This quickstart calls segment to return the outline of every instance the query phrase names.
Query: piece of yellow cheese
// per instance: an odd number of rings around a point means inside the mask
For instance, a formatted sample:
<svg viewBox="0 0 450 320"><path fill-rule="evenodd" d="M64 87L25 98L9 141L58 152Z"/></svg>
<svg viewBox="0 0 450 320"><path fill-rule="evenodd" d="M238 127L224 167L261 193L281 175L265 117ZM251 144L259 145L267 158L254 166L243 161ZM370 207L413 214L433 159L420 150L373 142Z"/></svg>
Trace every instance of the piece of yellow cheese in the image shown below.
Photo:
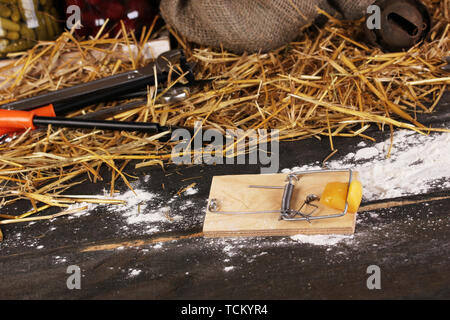
<svg viewBox="0 0 450 320"><path fill-rule="evenodd" d="M321 196L320 201L323 204L332 208L343 211L345 208L346 196L348 201L348 213L356 213L360 205L362 198L362 184L357 180L353 180L350 185L350 188L348 188L348 183L334 182L328 183L325 187L324 191ZM348 192L348 198L347 195L347 190Z"/></svg>

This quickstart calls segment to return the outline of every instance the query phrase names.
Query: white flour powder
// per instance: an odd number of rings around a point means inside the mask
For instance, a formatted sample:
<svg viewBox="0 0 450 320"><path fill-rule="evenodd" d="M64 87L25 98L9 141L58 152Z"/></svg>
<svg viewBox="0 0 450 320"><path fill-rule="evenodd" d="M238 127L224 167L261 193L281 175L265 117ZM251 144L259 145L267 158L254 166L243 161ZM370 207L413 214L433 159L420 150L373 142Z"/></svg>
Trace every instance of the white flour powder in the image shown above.
<svg viewBox="0 0 450 320"><path fill-rule="evenodd" d="M156 195L150 192L140 189L135 188L134 191L129 190L124 193L120 194L114 196L114 199L124 200L126 203L122 205L115 205L109 206L109 210L114 212L121 213L123 217L125 217L128 224L133 224L147 222L157 222L167 220L167 208L161 208L158 210L149 210L147 209L150 204L156 197Z"/></svg>
<svg viewBox="0 0 450 320"><path fill-rule="evenodd" d="M407 130L395 131L390 159L386 157L391 143L390 139L373 145L362 141L357 146L357 150L327 164L330 169L351 168L359 172L361 181L364 189L363 194L366 201L392 198L416 194L422 194L433 188L450 189L450 133L433 134L426 136ZM158 232L162 223L170 223L181 220L182 216L175 216L170 211L173 201L178 200L178 195L167 201L163 201L160 195L140 189L140 185L134 185L136 194L129 190L121 194L117 194L112 198L127 201L122 205L110 205L106 206L109 212L122 217L126 223L125 228L135 225L142 226L145 234ZM334 246L342 243L346 244L355 243L353 236L325 235L296 235L291 237L284 238L277 242L269 241L263 245L260 241L244 240L240 238L233 240L214 240L211 244L220 245L222 251L225 256L224 262L228 263L237 256L241 249L253 246L262 248L277 246L287 246L293 243L301 243L327 247ZM188 197L197 193L198 188L190 188L183 193L182 197L186 197L177 207L177 212L183 211L196 204ZM284 170L283 173L320 169L320 162ZM138 275L141 271L132 269L129 273L130 278ZM88 213L95 209L96 204L88 204ZM223 270L227 272L233 270L234 266L228 266ZM55 257L56 261L65 261L65 258ZM76 218L84 213L79 213L69 218ZM103 197L111 198L106 190ZM70 207L84 206L87 204L78 204ZM146 176L143 181L147 181L152 177ZM251 257L250 262L257 258ZM30 245L37 246L37 242Z"/></svg>
<svg viewBox="0 0 450 320"><path fill-rule="evenodd" d="M299 235L291 236L291 239L301 243L305 243L320 246L330 246L335 245L341 242L342 241L348 241L354 238L352 237L354 236L334 235L307 235L297 234Z"/></svg>
<svg viewBox="0 0 450 320"><path fill-rule="evenodd" d="M145 233L154 233L159 231L158 223L170 223L182 220L182 216L173 214L168 205L171 202L175 201L176 197L173 198L172 201L164 202L158 194L141 189L139 184L135 183L133 187L135 191L129 190L111 197L108 191L104 190L104 195L99 197L106 199L122 200L125 203L119 205L115 204L108 205L79 203L69 206L70 209L87 206L87 210L74 214L70 215L69 219L77 218L84 215L88 215L99 206L106 208L108 212L125 218L126 225L122 227L121 231L127 231L131 225L143 225ZM186 199L179 207L185 210L194 204L191 200Z"/></svg>
<svg viewBox="0 0 450 320"><path fill-rule="evenodd" d="M128 273L128 278L133 278L137 276L142 273L142 270L136 269L130 269Z"/></svg>
<svg viewBox="0 0 450 320"><path fill-rule="evenodd" d="M393 198L409 195L426 193L432 187L450 188L450 133L434 134L426 136L407 130L400 130L395 133L390 158L386 157L391 143L390 139L366 148L364 143L357 146L363 147L354 153L350 153L338 160L328 162L327 164L330 169L352 168L359 172L364 191L364 200L375 200ZM301 171L321 168L316 165L312 164L283 170L284 173L300 170Z"/></svg>

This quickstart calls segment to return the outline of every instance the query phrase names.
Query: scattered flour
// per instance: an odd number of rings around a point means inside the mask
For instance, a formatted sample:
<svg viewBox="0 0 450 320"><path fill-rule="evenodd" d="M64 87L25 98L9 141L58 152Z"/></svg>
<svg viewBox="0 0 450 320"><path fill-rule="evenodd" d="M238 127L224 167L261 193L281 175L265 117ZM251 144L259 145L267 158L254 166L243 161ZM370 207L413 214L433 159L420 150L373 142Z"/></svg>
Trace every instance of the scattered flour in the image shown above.
<svg viewBox="0 0 450 320"><path fill-rule="evenodd" d="M114 199L126 201L126 203L122 205L115 205L109 207L115 211L121 212L125 212L129 215L135 215L139 214L145 210L150 202L156 197L156 194L141 189L135 188L133 193L133 190L128 190L123 193L114 195Z"/></svg>
<svg viewBox="0 0 450 320"><path fill-rule="evenodd" d="M77 204L73 204L68 207L67 210L71 210L76 209L87 206L87 209L73 214L70 214L68 217L69 220L81 217L82 216L89 216L91 211L92 210L97 206L96 204L88 203L75 203Z"/></svg>
<svg viewBox="0 0 450 320"><path fill-rule="evenodd" d="M366 142L362 141L360 143L359 142L357 146L360 147L365 147L367 145Z"/></svg>
<svg viewBox="0 0 450 320"><path fill-rule="evenodd" d="M223 251L228 257L232 257L232 256L236 255L236 246L235 246L231 244L227 244L223 249Z"/></svg>
<svg viewBox="0 0 450 320"><path fill-rule="evenodd" d="M193 195L197 193L198 193L198 189L197 189L193 187L192 187L188 189L184 192L184 195Z"/></svg>
<svg viewBox="0 0 450 320"><path fill-rule="evenodd" d="M379 213L375 212L370 212L369 214L371 218L378 218L379 217Z"/></svg>
<svg viewBox="0 0 450 320"><path fill-rule="evenodd" d="M357 151L356 155L354 155L354 158L356 161L364 159L370 159L375 157L379 154L379 150L377 148L373 147L366 147L368 148L363 148Z"/></svg>
<svg viewBox="0 0 450 320"><path fill-rule="evenodd" d="M142 270L134 269L130 269L128 273L128 277L131 278L133 278L137 276L142 273Z"/></svg>
<svg viewBox="0 0 450 320"><path fill-rule="evenodd" d="M181 210L185 210L190 207L193 206L194 203L192 202L194 201L188 200L184 202L185 203L178 208Z"/></svg>
<svg viewBox="0 0 450 320"><path fill-rule="evenodd" d="M59 264L64 263L68 260L65 258L60 256L56 256L54 257L55 261L55 264Z"/></svg>
<svg viewBox="0 0 450 320"><path fill-rule="evenodd" d="M314 245L319 246L333 246L343 241L348 241L353 239L353 236L335 235L307 235L300 234L292 236L291 235L291 239L301 243L305 243Z"/></svg>
<svg viewBox="0 0 450 320"><path fill-rule="evenodd" d="M352 168L360 173L360 179L364 188L364 199L369 200L392 198L413 194L421 194L434 187L450 188L450 134L446 133L426 136L418 134L408 130L395 131L390 159L386 157L391 143L390 139L368 146L365 142L358 144L358 150L326 164L331 169ZM138 185L135 189L136 194L129 190L121 194L114 195L114 199L124 200L127 204L119 205L107 205L108 210L125 218L127 228L133 225L142 225L145 232L150 233L159 231L160 226L159 222L169 223L183 218L179 216L171 217L169 204L179 199L175 197L167 201L163 202L157 194L143 190ZM329 247L344 243L353 243L353 236L325 235L296 235L289 238L283 239L275 244L271 242L266 245L240 239L233 241L228 240L221 242L221 249L225 256L223 261L226 263L238 256L241 248L256 245L260 248L289 245L292 241L312 245ZM306 165L282 170L283 173L320 169L320 163L316 162ZM187 199L178 207L183 211L194 204L192 200ZM143 271L132 268L129 272L130 278L138 275ZM189 188L183 195L193 195L199 191L195 188ZM57 263L65 262L65 258L54 257ZM89 204L88 211L91 212L97 205ZM229 266L223 270L230 271L235 267ZM72 215L73 217L82 216L85 212ZM106 191L105 198L110 198ZM377 218L374 214L370 218ZM38 250L44 246L37 246Z"/></svg>
<svg viewBox="0 0 450 320"><path fill-rule="evenodd" d="M124 211L123 216L127 218L127 223L130 224L148 223L155 222L168 221L168 217L170 210L168 207L163 207L156 210L143 211L139 212L137 209L135 210Z"/></svg>
<svg viewBox="0 0 450 320"><path fill-rule="evenodd" d="M363 194L366 201L400 197L407 195L421 194L425 193L432 187L440 186L444 189L450 187L450 133L434 134L426 136L407 130L395 131L390 158L386 158L391 143L389 139L366 148L364 144L359 144L362 148L355 153L351 153L338 160L328 162L327 166L332 169L352 168L359 172L361 181L364 189ZM316 163L290 169L283 169L283 173L321 169Z"/></svg>
<svg viewBox="0 0 450 320"><path fill-rule="evenodd" d="M233 266L227 266L229 267L225 267L224 270L226 272L232 271L235 267Z"/></svg>
<svg viewBox="0 0 450 320"><path fill-rule="evenodd" d="M125 224L120 227L121 232L140 233L150 234L158 232L167 225L176 222L183 221L183 215L174 215L170 207L174 207L173 203L177 200L177 212L186 210L196 204L191 199L180 198L179 194L166 201L158 194L144 190L139 182L131 183L134 190L128 190L122 193L111 196L108 190L103 190L103 195L94 196L103 199L109 199L122 200L124 204L95 204L79 203L69 206L68 210L87 206L86 210L70 215L68 219L74 219L84 215L88 215L97 207L105 208L108 212L124 219ZM199 189L189 188L184 193L184 195L192 195L197 193ZM143 181L148 181L151 176L146 176ZM182 223L193 223L187 220Z"/></svg>
<svg viewBox="0 0 450 320"><path fill-rule="evenodd" d="M254 237L244 238L238 237L222 239L220 238L205 240L209 247L215 249L219 255L223 254L220 260L223 264L224 271L228 272L245 265L254 263L277 248L293 248L302 245L316 246L325 252L329 252L333 251L333 254L326 254L325 256L327 263L331 263L340 257L348 257L349 253L353 252L359 248L361 242L352 235L298 235L287 237L276 238L270 237ZM299 256L293 259L303 263L312 259L309 257L303 257Z"/></svg>

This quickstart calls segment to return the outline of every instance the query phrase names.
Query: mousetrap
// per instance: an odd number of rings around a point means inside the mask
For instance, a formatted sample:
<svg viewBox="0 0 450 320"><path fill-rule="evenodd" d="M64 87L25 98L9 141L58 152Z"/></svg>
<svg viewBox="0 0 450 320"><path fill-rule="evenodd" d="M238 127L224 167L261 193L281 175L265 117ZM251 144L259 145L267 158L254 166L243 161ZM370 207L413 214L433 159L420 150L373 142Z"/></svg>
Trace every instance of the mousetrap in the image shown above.
<svg viewBox="0 0 450 320"><path fill-rule="evenodd" d="M362 186L358 180L358 173L348 169L343 170L319 170L296 172L289 174L241 175L215 176L212 182L203 229L205 237L250 236L289 236L297 234L353 234L355 230L356 214L362 198Z"/></svg>

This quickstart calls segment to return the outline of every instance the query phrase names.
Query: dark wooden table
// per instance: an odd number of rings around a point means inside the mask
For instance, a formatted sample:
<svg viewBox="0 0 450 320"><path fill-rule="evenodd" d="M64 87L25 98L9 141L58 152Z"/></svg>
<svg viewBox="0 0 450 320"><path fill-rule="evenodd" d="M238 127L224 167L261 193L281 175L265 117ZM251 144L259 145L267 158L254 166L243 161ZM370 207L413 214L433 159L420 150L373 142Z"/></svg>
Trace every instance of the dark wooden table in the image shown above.
<svg viewBox="0 0 450 320"><path fill-rule="evenodd" d="M141 184L149 191L158 191L162 203L167 203L181 189L196 181L198 193L188 196L181 196L169 204L171 213L183 217L180 221L155 223L159 228L158 232L146 235L141 228L130 226L124 231L124 217L113 214L103 207L98 207L87 215L71 219L64 217L50 221L2 226L5 240L0 245L0 299L77 299L81 298L158 299L299 299L450 298L450 209L449 190L437 188L424 195L392 200L404 202L392 207L386 201L365 203L380 208L362 212L358 216L354 238L330 247L299 243L288 237L209 239L200 236L211 179L214 175L259 173L259 165L183 166L170 166L164 171L156 166L134 170L130 164L127 171L139 177ZM330 153L327 139L281 143L280 168L287 168L322 160ZM445 94L435 114L419 118L425 123L435 126L450 128L450 94ZM71 194L101 194L104 188L109 189L109 172L103 172L105 183L85 183L72 189ZM81 268L81 290L69 290L66 285L67 267L74 264ZM367 267L376 264L381 270L381 290L368 290L366 283L368 276ZM354 151L360 139L335 139L338 156ZM389 137L389 132L374 132L370 134L381 141ZM184 209L185 200L191 200L192 204ZM123 184L116 187L124 192L127 188ZM151 176L147 183L143 180L146 174ZM130 276L133 270L141 271L135 276Z"/></svg>

